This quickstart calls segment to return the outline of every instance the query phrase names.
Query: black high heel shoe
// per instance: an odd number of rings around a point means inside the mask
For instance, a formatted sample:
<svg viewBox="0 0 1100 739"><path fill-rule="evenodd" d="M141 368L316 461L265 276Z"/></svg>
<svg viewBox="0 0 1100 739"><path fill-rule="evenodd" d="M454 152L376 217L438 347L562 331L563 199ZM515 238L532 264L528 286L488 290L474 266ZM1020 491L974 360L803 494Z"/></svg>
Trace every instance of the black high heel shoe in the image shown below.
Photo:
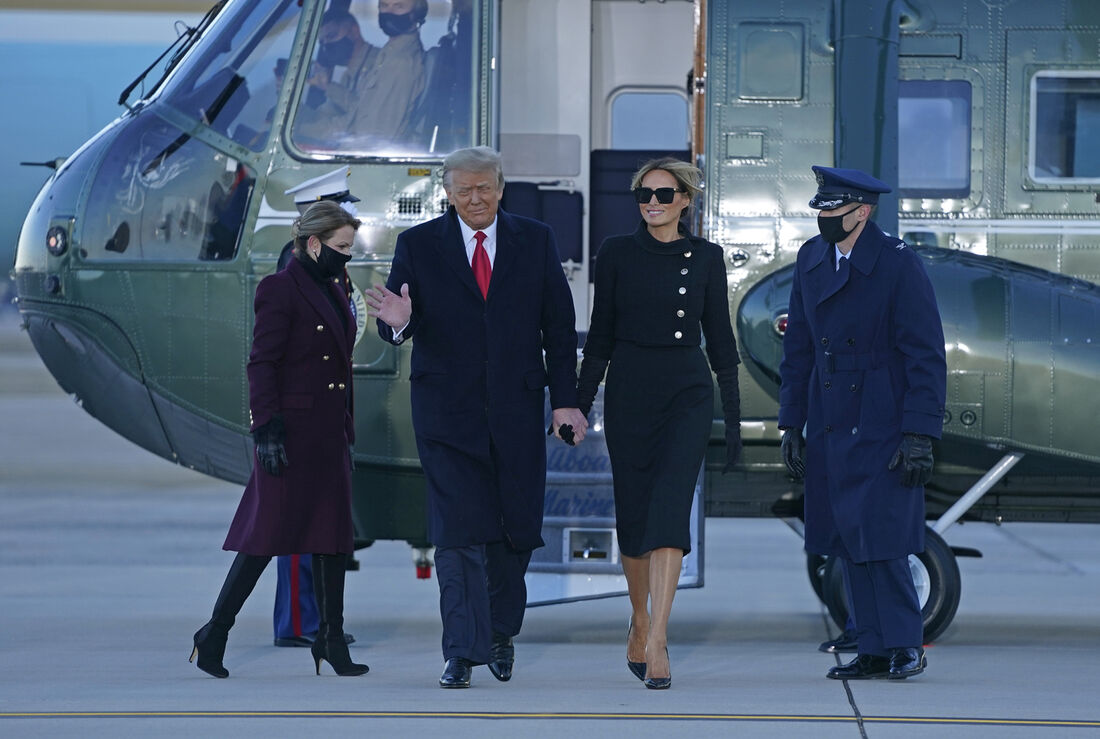
<svg viewBox="0 0 1100 739"><path fill-rule="evenodd" d="M671 685L671 674L667 677L651 678L647 676L644 680L644 684L647 689L654 689L656 690L669 689ZM668 656L668 651L666 646L666 659Z"/></svg>
<svg viewBox="0 0 1100 739"><path fill-rule="evenodd" d="M197 667L207 673L218 678L226 678L230 675L222 663L227 642L228 628L212 622L207 622L194 636L194 646L188 661L193 663L197 657Z"/></svg>
<svg viewBox="0 0 1100 739"><path fill-rule="evenodd" d="M336 642L318 639L310 646L315 665L316 674L320 675L320 666L322 661L328 661L338 676L356 676L366 674L369 670L369 665L352 662L348 648L341 635L340 641Z"/></svg>
<svg viewBox="0 0 1100 739"><path fill-rule="evenodd" d="M646 666L646 662L633 662L628 659L627 664L631 673L641 681L645 681ZM632 629L632 616L628 624L628 643Z"/></svg>

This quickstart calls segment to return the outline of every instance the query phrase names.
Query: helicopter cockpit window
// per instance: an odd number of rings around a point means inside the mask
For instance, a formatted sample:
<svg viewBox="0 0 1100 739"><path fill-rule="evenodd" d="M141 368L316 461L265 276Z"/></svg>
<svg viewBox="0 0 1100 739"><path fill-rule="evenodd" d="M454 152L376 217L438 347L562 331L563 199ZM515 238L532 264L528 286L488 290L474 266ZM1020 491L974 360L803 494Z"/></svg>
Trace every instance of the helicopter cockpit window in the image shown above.
<svg viewBox="0 0 1100 739"><path fill-rule="evenodd" d="M479 44L476 21L479 3L474 0L347 0L331 0L322 18L305 83L299 95L290 136L292 145L307 156L313 154L379 157L439 156L472 144L474 139L475 54Z"/></svg>
<svg viewBox="0 0 1100 739"><path fill-rule="evenodd" d="M910 80L899 82L898 118L899 190L902 198L966 198L970 193L971 163L971 84L961 80Z"/></svg>
<svg viewBox="0 0 1100 739"><path fill-rule="evenodd" d="M211 31L217 41L204 47L204 53L186 62L182 73L173 78L166 87L165 100L171 106L254 151L259 151L266 143L272 129L276 101L286 73L286 67L301 11L296 0L255 0L240 4L235 12L226 13Z"/></svg>
<svg viewBox="0 0 1100 739"><path fill-rule="evenodd" d="M1083 184L1100 182L1100 75L1087 72L1040 72L1032 79L1029 174L1035 182L1058 184Z"/></svg>
<svg viewBox="0 0 1100 739"><path fill-rule="evenodd" d="M81 257L88 260L222 261L234 258L256 174L251 168L153 115L137 116L110 145L95 176L79 240Z"/></svg>

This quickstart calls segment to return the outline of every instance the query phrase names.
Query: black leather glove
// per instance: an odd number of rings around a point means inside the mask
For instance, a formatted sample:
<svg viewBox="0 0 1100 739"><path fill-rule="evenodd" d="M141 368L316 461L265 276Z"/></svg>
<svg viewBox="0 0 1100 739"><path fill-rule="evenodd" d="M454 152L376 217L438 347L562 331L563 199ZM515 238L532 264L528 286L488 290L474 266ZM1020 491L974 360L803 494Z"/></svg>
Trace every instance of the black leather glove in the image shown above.
<svg viewBox="0 0 1100 739"><path fill-rule="evenodd" d="M901 442L888 467L891 471L901 465L901 481L904 486L909 487L923 486L929 482L932 476L933 465L932 444L931 438L925 435L910 433L904 433Z"/></svg>
<svg viewBox="0 0 1100 739"><path fill-rule="evenodd" d="M585 355L582 362L578 382L578 408L587 418L595 398L599 385L603 378L609 363L608 359Z"/></svg>
<svg viewBox="0 0 1100 739"><path fill-rule="evenodd" d="M781 441L781 448L783 460L791 476L798 480L803 479L805 474L804 456L805 442L800 429L785 429Z"/></svg>
<svg viewBox="0 0 1100 739"><path fill-rule="evenodd" d="M742 452L742 443L739 425L733 426L727 422L725 433L726 451L726 464L723 470L723 474L730 472L733 469L740 457Z"/></svg>
<svg viewBox="0 0 1100 739"><path fill-rule="evenodd" d="M268 474L274 476L281 476L281 466L289 466L285 450L285 430L282 418L274 415L269 422L258 428L253 432L256 454L259 463Z"/></svg>
<svg viewBox="0 0 1100 739"><path fill-rule="evenodd" d="M575 433L571 424L562 424L559 428L558 437L568 445L573 446L575 445ZM553 422L548 426L547 436L554 436L554 431Z"/></svg>
<svg viewBox="0 0 1100 739"><path fill-rule="evenodd" d="M725 427L726 457L726 464L723 470L723 474L731 471L742 454L742 443L740 431L740 408L738 374L737 364L716 371L716 376L722 404Z"/></svg>

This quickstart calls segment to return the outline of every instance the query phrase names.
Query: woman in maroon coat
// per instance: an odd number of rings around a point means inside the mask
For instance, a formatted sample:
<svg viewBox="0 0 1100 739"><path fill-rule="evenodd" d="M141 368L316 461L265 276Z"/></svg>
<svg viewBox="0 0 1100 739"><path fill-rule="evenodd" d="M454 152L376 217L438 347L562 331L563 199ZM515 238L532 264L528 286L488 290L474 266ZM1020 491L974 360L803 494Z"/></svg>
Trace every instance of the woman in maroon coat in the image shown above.
<svg viewBox="0 0 1100 739"><path fill-rule="evenodd" d="M368 671L368 666L352 663L342 629L345 562L352 549L350 445L353 441L351 356L356 325L340 281L360 221L335 203L320 201L310 206L293 226L294 256L286 269L263 279L256 290L254 337L248 366L251 424L258 462L246 487L223 548L238 552L216 602L211 620L195 634L192 661L197 655L199 668L219 678L229 676L222 662L229 629L272 556L308 552L313 554L314 586L320 613L320 627L312 651L318 675L321 661L326 659L339 675L359 675Z"/></svg>

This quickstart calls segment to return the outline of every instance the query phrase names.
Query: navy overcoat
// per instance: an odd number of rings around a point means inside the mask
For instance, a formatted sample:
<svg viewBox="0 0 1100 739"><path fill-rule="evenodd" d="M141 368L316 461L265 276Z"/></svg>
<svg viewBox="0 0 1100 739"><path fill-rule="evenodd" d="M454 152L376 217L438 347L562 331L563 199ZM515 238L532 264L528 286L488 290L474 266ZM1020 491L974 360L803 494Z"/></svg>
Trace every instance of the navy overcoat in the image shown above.
<svg viewBox="0 0 1100 739"><path fill-rule="evenodd" d="M398 238L387 287L396 293L407 282L414 311L400 340L413 339L410 374L412 417L421 461L428 483L429 538L439 548L507 540L521 552L540 547L545 487L545 392L548 385L552 408L576 407L577 341L573 303L551 229L542 222L498 211L496 254L487 298L482 298L468 259L454 207L442 216L404 231ZM471 469L471 461L483 468L495 467L500 485L489 485L462 472ZM393 330L379 319L378 328L383 339L393 342Z"/></svg>
<svg viewBox="0 0 1100 739"><path fill-rule="evenodd" d="M318 284L295 257L284 270L264 278L258 286L254 303L255 320L253 342L248 366L250 414L253 430L267 423L277 413L285 420L287 466L275 477L255 463L223 548L255 555L353 553L349 444L353 443L351 352L356 328L345 293L336 283ZM323 289L332 290L346 314L343 322Z"/></svg>
<svg viewBox="0 0 1100 739"><path fill-rule="evenodd" d="M903 241L888 236L869 221L839 271L833 267L834 247L818 235L804 244L798 253L781 362L780 427L800 429L807 424L805 502L807 552L849 558L854 562L893 559L924 550L924 487L903 487L899 468L887 469L905 431L940 438L946 391L945 341L934 292L920 259Z"/></svg>

